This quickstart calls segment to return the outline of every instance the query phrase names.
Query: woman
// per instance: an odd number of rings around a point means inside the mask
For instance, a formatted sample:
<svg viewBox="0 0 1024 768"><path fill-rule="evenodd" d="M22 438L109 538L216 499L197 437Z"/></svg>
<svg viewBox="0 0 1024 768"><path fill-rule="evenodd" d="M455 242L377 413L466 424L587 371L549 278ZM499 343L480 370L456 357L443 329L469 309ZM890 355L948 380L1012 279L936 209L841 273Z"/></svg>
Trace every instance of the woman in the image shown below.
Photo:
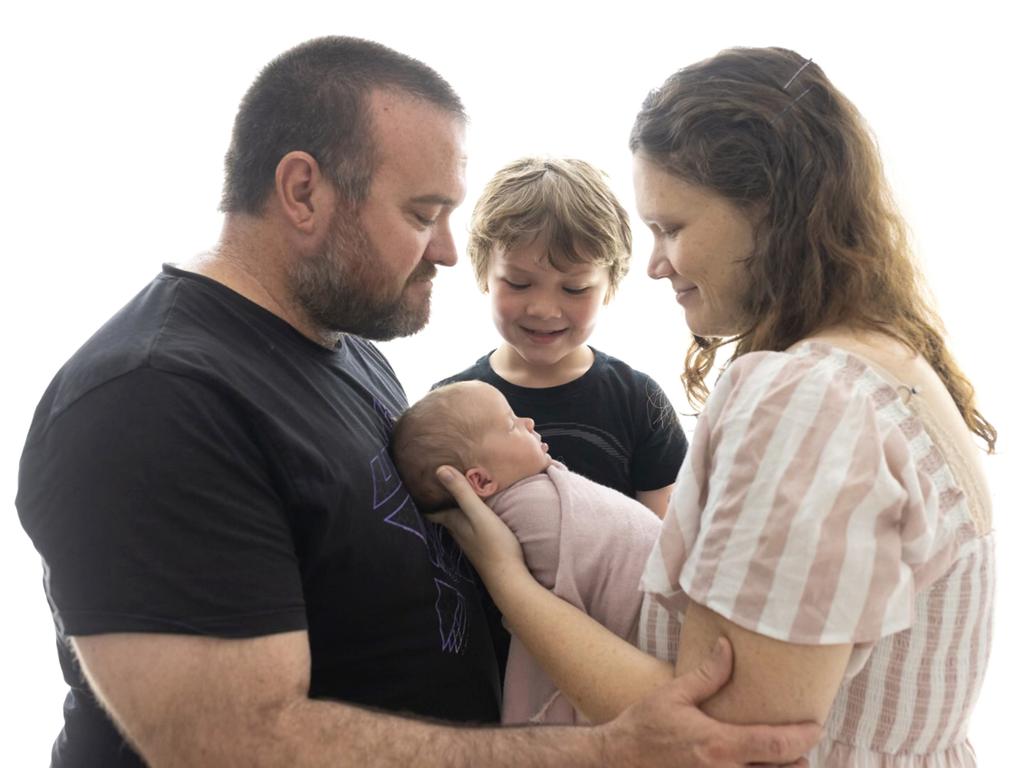
<svg viewBox="0 0 1024 768"><path fill-rule="evenodd" d="M736 654L733 680L703 708L716 718L737 723L812 720L824 723L825 738L809 756L811 765L904 766L974 766L965 730L987 661L993 572L989 498L975 438L994 448L997 433L975 408L973 389L946 348L938 319L927 306L901 221L886 189L877 150L857 111L812 62L783 49L734 49L680 71L647 98L632 131L637 206L656 239L648 274L669 280L695 338L682 375L689 397L705 406L642 585L653 597L639 627L641 648L662 653L678 640L675 668L622 642L530 580L512 536L445 471L440 471L465 512L446 513L444 520L477 567L510 626L571 700L594 720L607 719L673 674L691 669L720 634L729 638ZM705 382L720 347L735 341L735 352L709 397ZM685 613L681 634L671 627Z"/></svg>

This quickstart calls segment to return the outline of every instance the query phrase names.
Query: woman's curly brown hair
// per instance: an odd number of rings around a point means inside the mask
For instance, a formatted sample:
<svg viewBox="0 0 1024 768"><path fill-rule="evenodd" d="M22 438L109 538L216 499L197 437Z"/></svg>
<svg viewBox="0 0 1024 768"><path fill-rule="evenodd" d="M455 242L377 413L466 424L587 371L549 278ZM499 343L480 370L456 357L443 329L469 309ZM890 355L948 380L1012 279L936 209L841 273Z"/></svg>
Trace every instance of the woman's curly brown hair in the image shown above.
<svg viewBox="0 0 1024 768"><path fill-rule="evenodd" d="M946 347L943 325L928 299L928 292L909 246L906 227L886 183L875 139L855 107L836 89L817 65L782 48L735 48L676 72L646 99L630 133L630 149L687 182L699 185L758 215L754 250L746 262L752 280L741 307L750 323L732 339L695 337L687 354L682 378L690 403L699 408L709 395L705 381L719 348L735 341L733 359L749 351L780 351L821 330L839 325L887 334L924 356L944 382L969 428L994 451L997 431L976 408L974 389Z"/></svg>

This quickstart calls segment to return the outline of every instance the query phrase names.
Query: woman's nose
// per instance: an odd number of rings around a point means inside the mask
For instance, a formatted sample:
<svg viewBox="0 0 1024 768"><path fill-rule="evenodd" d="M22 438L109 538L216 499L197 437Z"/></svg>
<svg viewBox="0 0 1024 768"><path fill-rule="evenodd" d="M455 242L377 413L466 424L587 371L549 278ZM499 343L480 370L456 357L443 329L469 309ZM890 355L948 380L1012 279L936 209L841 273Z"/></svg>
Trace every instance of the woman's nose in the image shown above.
<svg viewBox="0 0 1024 768"><path fill-rule="evenodd" d="M669 277L673 273L673 269L671 265L661 249L656 246L653 249L647 265L647 273L650 278L655 279L659 279Z"/></svg>

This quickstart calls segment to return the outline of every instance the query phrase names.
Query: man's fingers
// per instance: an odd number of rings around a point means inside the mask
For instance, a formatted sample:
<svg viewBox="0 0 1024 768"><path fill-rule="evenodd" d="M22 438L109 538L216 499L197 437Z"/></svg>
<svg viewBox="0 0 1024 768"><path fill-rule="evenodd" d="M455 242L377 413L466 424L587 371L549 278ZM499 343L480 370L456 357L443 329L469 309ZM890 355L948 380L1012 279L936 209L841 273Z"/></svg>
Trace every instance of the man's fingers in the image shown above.
<svg viewBox="0 0 1024 768"><path fill-rule="evenodd" d="M698 705L712 696L729 680L732 670L732 650L731 645L725 637L719 637L711 652L703 658L699 666L679 677L676 684L684 688L683 694L687 702Z"/></svg>
<svg viewBox="0 0 1024 768"><path fill-rule="evenodd" d="M724 764L743 763L764 763L774 765L793 765L800 768L806 764L802 758L821 738L821 727L815 723L775 726L737 726L715 723L715 759ZM704 657L698 667L676 679L677 692L690 704L697 706L717 693L731 678L733 660L731 643L724 637L719 637L712 651Z"/></svg>
<svg viewBox="0 0 1024 768"><path fill-rule="evenodd" d="M798 766L807 764L800 759L821 739L821 727L813 722L794 725L766 726L735 726L723 725L722 730L718 732L722 743L728 745L727 754L720 756L726 760L731 760L779 765L794 764Z"/></svg>

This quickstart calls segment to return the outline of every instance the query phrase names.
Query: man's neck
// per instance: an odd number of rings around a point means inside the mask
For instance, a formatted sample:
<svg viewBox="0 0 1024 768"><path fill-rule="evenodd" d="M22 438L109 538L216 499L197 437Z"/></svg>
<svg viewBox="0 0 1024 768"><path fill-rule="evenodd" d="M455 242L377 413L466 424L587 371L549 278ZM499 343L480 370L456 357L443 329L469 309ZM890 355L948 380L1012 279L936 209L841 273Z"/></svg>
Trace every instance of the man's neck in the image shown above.
<svg viewBox="0 0 1024 768"><path fill-rule="evenodd" d="M222 284L283 320L314 342L329 349L336 347L342 334L322 329L313 323L292 296L288 284L288 257L283 246L259 221L249 216L239 222L239 217L228 215L218 243L211 251L202 254L180 268L200 274Z"/></svg>

